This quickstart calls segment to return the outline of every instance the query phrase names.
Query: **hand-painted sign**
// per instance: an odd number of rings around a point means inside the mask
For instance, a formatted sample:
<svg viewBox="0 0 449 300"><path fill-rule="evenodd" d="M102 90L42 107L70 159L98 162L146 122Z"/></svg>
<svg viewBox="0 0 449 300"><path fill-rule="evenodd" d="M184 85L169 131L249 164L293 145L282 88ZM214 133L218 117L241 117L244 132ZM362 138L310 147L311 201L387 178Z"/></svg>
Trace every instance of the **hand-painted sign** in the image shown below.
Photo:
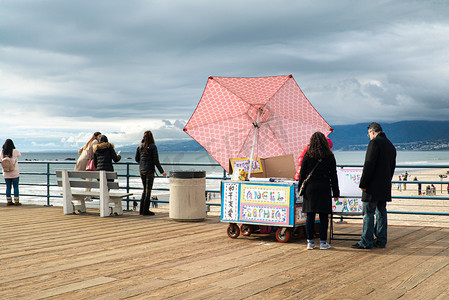
<svg viewBox="0 0 449 300"><path fill-rule="evenodd" d="M349 213L360 214L362 211L362 207L361 196L362 192L360 188L359 189L359 184L362 172L362 169L337 169L337 173L339 182L340 192L341 197L337 201L333 200L332 204L333 204L332 208L334 213Z"/></svg>
<svg viewBox="0 0 449 300"><path fill-rule="evenodd" d="M242 169L246 172L248 172L249 168L250 158L238 158L234 159L230 159L233 172L235 170ZM262 173L263 171L261 161L259 157L254 157L252 162L252 166L251 173Z"/></svg>
<svg viewBox="0 0 449 300"><path fill-rule="evenodd" d="M288 218L289 208L287 207L272 206L258 205L246 204L242 204L241 209L241 214L240 219L243 221L259 222L268 223L278 224L283 225L281 224L288 225Z"/></svg>
<svg viewBox="0 0 449 300"><path fill-rule="evenodd" d="M241 196L241 203L255 203L259 204L280 205L289 205L290 195L290 187L282 187L259 185L242 185Z"/></svg>
<svg viewBox="0 0 449 300"><path fill-rule="evenodd" d="M362 203L360 198L339 198L336 202L333 198L332 208L334 213L357 213L357 214L362 212Z"/></svg>
<svg viewBox="0 0 449 300"><path fill-rule="evenodd" d="M238 217L238 202L239 184L237 183L226 183L224 184L223 185L223 197L222 201L223 205L222 210L223 208L222 215L222 220L233 221L237 221Z"/></svg>
<svg viewBox="0 0 449 300"><path fill-rule="evenodd" d="M306 222L306 214L302 213L302 205L298 206L295 206L295 225L305 224Z"/></svg>

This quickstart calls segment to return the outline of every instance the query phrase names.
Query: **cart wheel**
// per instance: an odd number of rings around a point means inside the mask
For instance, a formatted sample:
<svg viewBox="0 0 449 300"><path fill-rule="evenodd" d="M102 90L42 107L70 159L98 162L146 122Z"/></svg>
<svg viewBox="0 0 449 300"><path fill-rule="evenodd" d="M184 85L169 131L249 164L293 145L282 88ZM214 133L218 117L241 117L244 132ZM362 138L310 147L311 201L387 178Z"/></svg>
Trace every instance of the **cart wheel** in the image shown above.
<svg viewBox="0 0 449 300"><path fill-rule="evenodd" d="M296 238L302 238L306 236L305 231L305 227L303 226L299 226L301 227L297 227L292 231L292 235Z"/></svg>
<svg viewBox="0 0 449 300"><path fill-rule="evenodd" d="M283 228L278 228L275 234L277 241L283 243L287 242L290 238L291 233L290 229L287 228L283 234L282 233Z"/></svg>
<svg viewBox="0 0 449 300"><path fill-rule="evenodd" d="M240 230L237 224L231 222L227 228L227 235L231 238L237 238L240 234Z"/></svg>
<svg viewBox="0 0 449 300"><path fill-rule="evenodd" d="M243 224L241 224L240 229L241 234L244 236L250 236L252 232L252 228L251 225Z"/></svg>

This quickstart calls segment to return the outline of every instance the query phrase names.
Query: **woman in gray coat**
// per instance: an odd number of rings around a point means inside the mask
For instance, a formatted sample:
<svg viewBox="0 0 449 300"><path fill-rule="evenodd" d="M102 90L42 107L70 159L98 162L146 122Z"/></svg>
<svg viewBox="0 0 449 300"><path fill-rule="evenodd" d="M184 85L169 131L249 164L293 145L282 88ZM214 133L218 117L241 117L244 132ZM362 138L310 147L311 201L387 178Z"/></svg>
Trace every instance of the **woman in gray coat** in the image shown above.
<svg viewBox="0 0 449 300"><path fill-rule="evenodd" d="M311 137L310 142L310 146L305 155L302 162L299 179L299 187L313 170L312 174L306 185L303 202L303 213L307 213L306 223L307 249L315 249L314 238L315 233L314 230L315 216L318 212L320 219L320 249L327 249L331 247L327 242L328 218L328 214L332 213L332 196L336 199L340 196L336 167L336 161L328 142L323 133L319 132L315 132Z"/></svg>

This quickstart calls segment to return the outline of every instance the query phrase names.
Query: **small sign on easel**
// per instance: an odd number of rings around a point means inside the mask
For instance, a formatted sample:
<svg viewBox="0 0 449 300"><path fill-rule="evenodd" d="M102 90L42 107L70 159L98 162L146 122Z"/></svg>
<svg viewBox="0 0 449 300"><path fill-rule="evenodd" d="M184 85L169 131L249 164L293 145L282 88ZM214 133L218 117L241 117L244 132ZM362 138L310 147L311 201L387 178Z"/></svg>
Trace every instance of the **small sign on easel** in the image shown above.
<svg viewBox="0 0 449 300"><path fill-rule="evenodd" d="M248 173L249 169L250 158L237 158L235 159L230 159L233 172L236 170L243 169L246 173L247 171ZM254 157L252 161L252 164L251 173L263 173L263 170L260 158L258 157Z"/></svg>

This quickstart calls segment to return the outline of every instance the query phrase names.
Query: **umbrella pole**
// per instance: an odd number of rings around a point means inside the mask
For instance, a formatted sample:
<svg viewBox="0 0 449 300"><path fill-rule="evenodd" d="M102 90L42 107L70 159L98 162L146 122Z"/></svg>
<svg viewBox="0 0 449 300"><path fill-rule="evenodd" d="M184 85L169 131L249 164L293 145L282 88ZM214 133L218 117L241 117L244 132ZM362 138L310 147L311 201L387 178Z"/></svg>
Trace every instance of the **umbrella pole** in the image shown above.
<svg viewBox="0 0 449 300"><path fill-rule="evenodd" d="M252 165L254 152L257 135L258 134L259 124L258 126L259 117L261 113L260 109L259 108L257 115L256 122L252 124L255 128L253 143L251 152L249 165L248 170L248 180L250 180L251 176Z"/></svg>

